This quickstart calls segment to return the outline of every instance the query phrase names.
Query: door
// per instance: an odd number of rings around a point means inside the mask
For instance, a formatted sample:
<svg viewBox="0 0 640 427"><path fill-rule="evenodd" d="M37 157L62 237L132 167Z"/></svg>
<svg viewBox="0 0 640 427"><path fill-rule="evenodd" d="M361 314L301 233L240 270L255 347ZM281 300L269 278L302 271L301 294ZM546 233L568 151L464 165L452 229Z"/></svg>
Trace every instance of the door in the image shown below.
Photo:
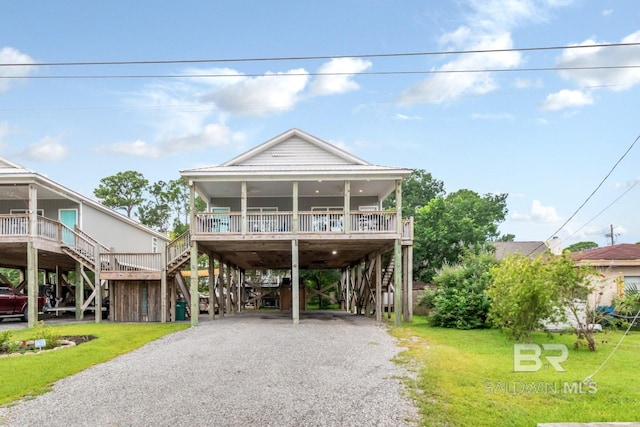
<svg viewBox="0 0 640 427"><path fill-rule="evenodd" d="M78 222L77 221L78 213L77 209L59 209L59 221L69 229L63 227L62 236L62 242L68 245L74 245L74 234L69 230L74 230Z"/></svg>

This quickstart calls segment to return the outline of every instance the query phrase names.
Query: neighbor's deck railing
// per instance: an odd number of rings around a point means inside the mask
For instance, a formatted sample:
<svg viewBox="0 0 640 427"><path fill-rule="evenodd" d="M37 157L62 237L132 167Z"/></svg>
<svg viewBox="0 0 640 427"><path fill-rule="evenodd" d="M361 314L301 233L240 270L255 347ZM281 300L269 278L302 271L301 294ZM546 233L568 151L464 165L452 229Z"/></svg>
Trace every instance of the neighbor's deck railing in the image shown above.
<svg viewBox="0 0 640 427"><path fill-rule="evenodd" d="M59 243L61 248L67 248L76 254L74 256L82 258L90 265L94 263L96 246L99 247L101 266L102 271L118 272L147 271L162 271L162 259L160 253L111 253L108 248L78 228L72 230L60 222L45 217L39 216L37 220L36 236L41 238ZM0 216L0 237L9 237L14 238L18 237L29 238L29 216L25 214L5 214Z"/></svg>
<svg viewBox="0 0 640 427"><path fill-rule="evenodd" d="M118 253L110 252L100 254L101 270L107 272L137 272L160 271L162 270L162 258L160 253Z"/></svg>

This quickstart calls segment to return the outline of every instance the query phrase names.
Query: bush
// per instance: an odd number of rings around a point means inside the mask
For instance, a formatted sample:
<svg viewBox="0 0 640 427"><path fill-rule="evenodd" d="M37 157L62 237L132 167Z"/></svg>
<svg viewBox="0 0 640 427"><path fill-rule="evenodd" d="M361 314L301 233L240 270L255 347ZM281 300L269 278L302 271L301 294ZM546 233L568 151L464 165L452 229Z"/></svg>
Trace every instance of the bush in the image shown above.
<svg viewBox="0 0 640 427"><path fill-rule="evenodd" d="M9 353L11 350L11 331L7 330L7 331L0 332L0 353Z"/></svg>
<svg viewBox="0 0 640 427"><path fill-rule="evenodd" d="M46 343L45 349L51 349L59 346L60 342L60 336L54 333L51 327L44 327L44 320L36 323L30 336L29 340L34 341L38 339L45 339Z"/></svg>
<svg viewBox="0 0 640 427"><path fill-rule="evenodd" d="M462 329L473 329L490 327L488 320L488 312L490 305L490 298L484 293L490 277L489 269L498 263L493 257L487 254L467 255L459 266L445 266L434 278L436 290L426 290L419 303L430 309L429 322L434 326Z"/></svg>

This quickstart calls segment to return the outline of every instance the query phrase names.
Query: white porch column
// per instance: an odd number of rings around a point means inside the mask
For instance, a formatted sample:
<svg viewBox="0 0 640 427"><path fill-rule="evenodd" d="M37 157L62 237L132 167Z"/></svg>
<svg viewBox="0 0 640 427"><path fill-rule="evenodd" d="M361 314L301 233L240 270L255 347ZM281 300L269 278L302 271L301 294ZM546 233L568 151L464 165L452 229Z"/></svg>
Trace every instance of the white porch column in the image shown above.
<svg viewBox="0 0 640 427"><path fill-rule="evenodd" d="M79 261L76 264L75 276L76 274L75 295L75 308L76 306L75 314L76 320L83 320L84 314L82 310L82 306L84 305L84 287L83 266Z"/></svg>
<svg viewBox="0 0 640 427"><path fill-rule="evenodd" d="M376 315L376 321L381 322L382 320L383 304L382 287L382 255L379 251L375 257L375 277L376 279L375 284L375 293L376 305L375 309Z"/></svg>
<svg viewBox="0 0 640 427"><path fill-rule="evenodd" d="M160 290L161 294L161 314L160 319L161 323L167 323L168 305L168 297L167 274L167 270L166 249L161 252L161 269L162 267L161 276ZM110 307L113 307L113 304L110 304Z"/></svg>
<svg viewBox="0 0 640 427"><path fill-rule="evenodd" d="M27 291L28 295L27 302L27 307L28 327L34 327L38 319L38 254L38 249L33 244L34 238L37 234L37 189L35 185L30 184L28 189L29 193L29 232L30 238L27 244Z"/></svg>
<svg viewBox="0 0 640 427"><path fill-rule="evenodd" d="M198 286L198 248L197 244L192 235L190 253L190 268L191 272L190 283L191 307L190 306L191 318L191 326L198 326L199 303ZM192 227L195 223L195 186L193 182L190 182L190 223Z"/></svg>
<svg viewBox="0 0 640 427"><path fill-rule="evenodd" d="M102 294L101 277L100 279L101 271L101 262L100 258L101 254L100 249L100 245L96 243L94 247L94 277L94 286L95 298L94 302L95 314L95 323L101 323L102 317Z"/></svg>
<svg viewBox="0 0 640 427"><path fill-rule="evenodd" d="M350 209L351 211L350 202L350 181L344 181L344 203L343 201L344 208L344 224L343 222L344 231L346 234L350 233Z"/></svg>
<svg viewBox="0 0 640 427"><path fill-rule="evenodd" d="M215 281L216 283L215 268L215 260L210 253L207 254L209 267L208 268L208 277L209 299L209 309L208 313L210 321L215 319L216 296L215 294L216 290Z"/></svg>
<svg viewBox="0 0 640 427"><path fill-rule="evenodd" d="M242 180L241 187L241 234L244 235L247 233L247 182Z"/></svg>
<svg viewBox="0 0 640 427"><path fill-rule="evenodd" d="M299 231L299 211L298 196L299 198L298 182L294 180L292 187L292 206L293 210L292 215L293 216L292 221L292 230L293 234L297 235Z"/></svg>
<svg viewBox="0 0 640 427"><path fill-rule="evenodd" d="M403 269L401 244L402 230L402 180L398 179L395 183L396 209L396 233L399 235L395 242L394 249L394 315L394 323L396 326L400 326L405 312L405 307L403 307L403 276L402 278Z"/></svg>
<svg viewBox="0 0 640 427"><path fill-rule="evenodd" d="M294 325L299 323L299 307L300 303L299 298L299 271L298 248L298 242L297 238L292 240L292 274L291 283L292 305L292 317Z"/></svg>

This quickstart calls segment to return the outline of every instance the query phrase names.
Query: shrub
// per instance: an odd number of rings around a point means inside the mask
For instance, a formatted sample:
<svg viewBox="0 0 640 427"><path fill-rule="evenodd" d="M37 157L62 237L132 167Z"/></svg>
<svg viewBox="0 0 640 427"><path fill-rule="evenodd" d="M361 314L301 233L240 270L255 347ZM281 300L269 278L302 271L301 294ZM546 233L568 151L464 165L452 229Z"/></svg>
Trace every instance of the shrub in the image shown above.
<svg viewBox="0 0 640 427"><path fill-rule="evenodd" d="M464 257L462 263L456 266L445 266L434 278L436 290L426 290L419 303L430 309L429 320L433 326L462 329L473 329L489 327L488 312L490 305L490 300L484 291L490 278L489 269L498 263L492 256L487 254L475 255L471 254Z"/></svg>
<svg viewBox="0 0 640 427"><path fill-rule="evenodd" d="M7 331L0 332L0 353L9 353L11 350L11 331L7 330Z"/></svg>

